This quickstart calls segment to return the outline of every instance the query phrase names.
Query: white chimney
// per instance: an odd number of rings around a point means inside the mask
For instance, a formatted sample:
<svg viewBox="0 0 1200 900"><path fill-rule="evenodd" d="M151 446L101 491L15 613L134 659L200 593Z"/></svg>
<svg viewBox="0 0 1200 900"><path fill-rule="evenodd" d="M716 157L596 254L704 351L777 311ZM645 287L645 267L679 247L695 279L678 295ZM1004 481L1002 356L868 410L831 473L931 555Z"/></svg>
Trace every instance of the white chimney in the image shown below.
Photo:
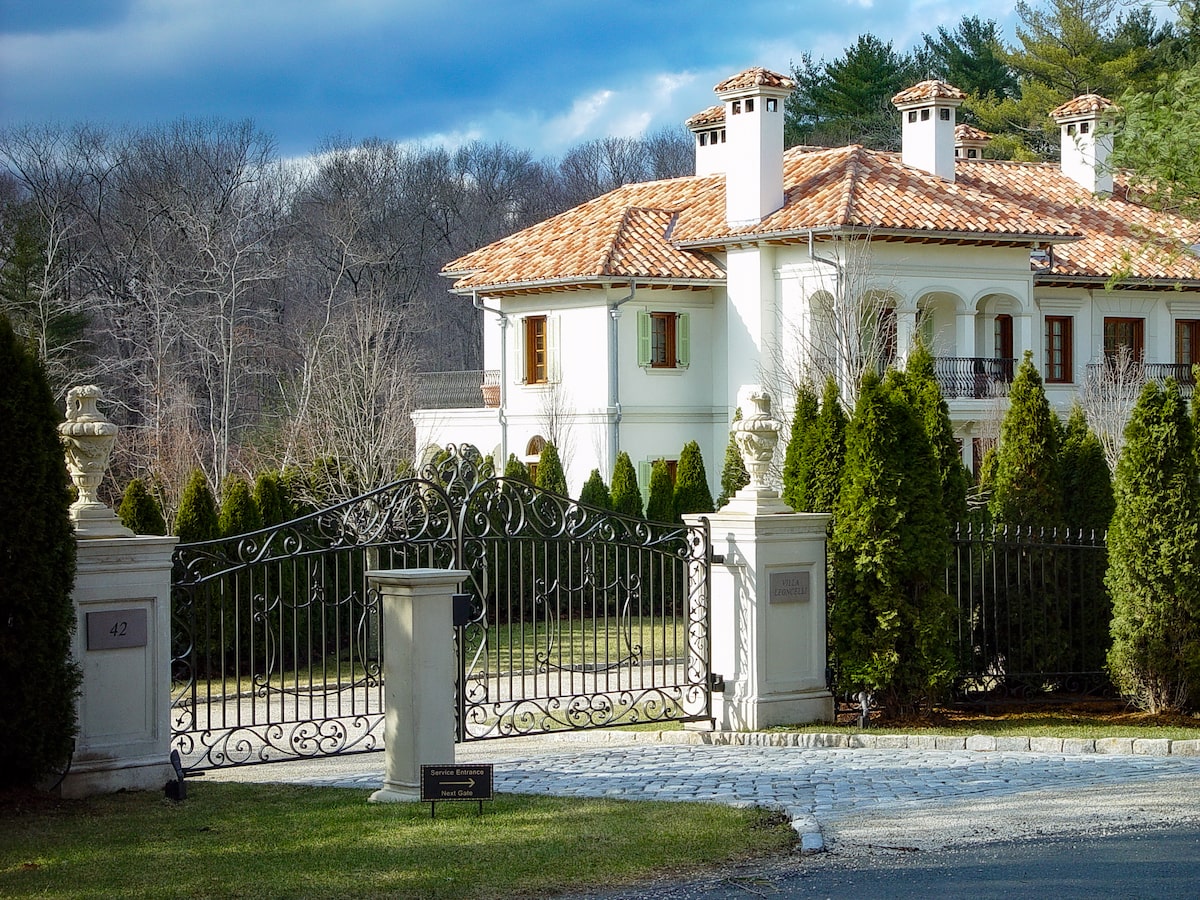
<svg viewBox="0 0 1200 900"><path fill-rule="evenodd" d="M725 114L724 106L717 105L708 108L687 119L686 124L695 136L695 175L700 176L725 173L724 150L726 143Z"/></svg>
<svg viewBox="0 0 1200 900"><path fill-rule="evenodd" d="M1060 125L1061 139L1061 171L1090 192L1101 194L1112 194L1113 178L1109 160L1112 149L1112 133L1103 126L1116 108L1115 104L1100 95L1088 94L1074 98L1053 110L1049 115Z"/></svg>
<svg viewBox="0 0 1200 900"><path fill-rule="evenodd" d="M968 124L964 123L956 126L954 134L955 138L954 153L956 159L983 159L983 150L991 139L991 135Z"/></svg>
<svg viewBox="0 0 1200 900"><path fill-rule="evenodd" d="M728 146L722 149L726 180L726 220L732 226L756 223L782 207L784 202L783 163L784 101L796 85L791 79L757 66L736 75L717 85L714 89L723 102L725 127Z"/></svg>
<svg viewBox="0 0 1200 900"><path fill-rule="evenodd" d="M958 88L941 81L930 80L922 82L895 95L891 101L902 114L902 159L904 164L924 171L951 182L955 181L955 111L967 95Z"/></svg>

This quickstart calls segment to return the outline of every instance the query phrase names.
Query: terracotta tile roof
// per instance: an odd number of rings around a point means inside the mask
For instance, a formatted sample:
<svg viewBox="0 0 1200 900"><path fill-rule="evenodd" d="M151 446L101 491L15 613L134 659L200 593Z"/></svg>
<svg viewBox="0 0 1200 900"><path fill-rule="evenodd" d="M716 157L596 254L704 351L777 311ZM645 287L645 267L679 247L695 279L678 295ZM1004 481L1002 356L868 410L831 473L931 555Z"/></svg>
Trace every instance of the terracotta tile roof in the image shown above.
<svg viewBox="0 0 1200 900"><path fill-rule="evenodd" d="M788 77L761 67L752 67L721 82L714 87L714 92L720 94L724 92L743 89L756 86L763 86L791 90L795 87L795 82Z"/></svg>
<svg viewBox="0 0 1200 900"><path fill-rule="evenodd" d="M966 123L960 123L955 128L954 135L956 143L969 142L987 142L991 140L990 134Z"/></svg>
<svg viewBox="0 0 1200 900"><path fill-rule="evenodd" d="M1074 98L1062 104L1050 112L1050 117L1054 119L1063 119L1116 109L1116 104L1104 97L1094 94L1086 94Z"/></svg>
<svg viewBox="0 0 1200 900"><path fill-rule="evenodd" d="M962 101L966 99L966 93L954 86L939 80L928 80L919 83L894 95L891 101L897 107L930 100L943 99Z"/></svg>
<svg viewBox="0 0 1200 900"><path fill-rule="evenodd" d="M724 123L725 119L725 112L724 105L715 105L699 112L687 119L685 123L687 127L694 129L700 127L704 127Z"/></svg>
<svg viewBox="0 0 1200 900"><path fill-rule="evenodd" d="M1127 199L1127 185L1119 175L1111 198L1098 198L1061 173L1057 165L1042 163L1019 163L983 160L958 160L956 183L965 184L1009 202L1018 203L1043 215L1061 220L1085 235L1082 240L1054 247L1052 271L1044 276L1048 281L1057 276L1107 279L1119 270L1130 280L1200 281L1200 259L1185 247L1200 241L1200 222L1156 211Z"/></svg>
<svg viewBox="0 0 1200 900"><path fill-rule="evenodd" d="M700 284L724 281L724 271L707 253L741 240L802 241L810 229L868 229L878 236L939 241L1039 241L1055 245L1053 275L1104 279L1120 269L1135 278L1200 280L1200 259L1178 245L1200 242L1200 223L1156 212L1126 200L1122 184L1113 198L1097 199L1051 165L958 159L955 183L904 165L898 155L851 147L824 150L792 149L785 154L785 206L759 223L731 231L725 221L724 176L689 177L625 186L447 264L442 273L456 278L455 290L485 288L498 293L553 285L602 283L607 279L661 280ZM1147 253L1148 237L1170 245L1169 251Z"/></svg>

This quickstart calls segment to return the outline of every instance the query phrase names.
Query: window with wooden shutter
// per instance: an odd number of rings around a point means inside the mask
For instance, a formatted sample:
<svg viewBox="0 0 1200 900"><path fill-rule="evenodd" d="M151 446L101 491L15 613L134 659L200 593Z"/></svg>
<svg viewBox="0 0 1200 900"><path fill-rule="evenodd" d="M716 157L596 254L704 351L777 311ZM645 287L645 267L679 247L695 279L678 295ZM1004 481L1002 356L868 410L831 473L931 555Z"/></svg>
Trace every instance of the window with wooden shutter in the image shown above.
<svg viewBox="0 0 1200 900"><path fill-rule="evenodd" d="M1072 336L1073 328L1073 318L1068 316L1047 316L1045 320L1046 330L1046 368L1045 379L1047 383L1070 383L1073 379Z"/></svg>
<svg viewBox="0 0 1200 900"><path fill-rule="evenodd" d="M545 384L548 379L548 336L546 316L529 316L524 319L524 342L525 382L529 384Z"/></svg>

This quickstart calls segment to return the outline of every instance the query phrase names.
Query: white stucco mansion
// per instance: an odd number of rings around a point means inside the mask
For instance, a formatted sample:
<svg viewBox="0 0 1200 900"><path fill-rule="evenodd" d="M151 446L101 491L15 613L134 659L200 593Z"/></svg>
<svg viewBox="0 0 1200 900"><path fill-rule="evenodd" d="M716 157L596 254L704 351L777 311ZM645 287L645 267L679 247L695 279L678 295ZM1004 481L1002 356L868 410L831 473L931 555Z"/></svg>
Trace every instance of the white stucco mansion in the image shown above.
<svg viewBox="0 0 1200 900"><path fill-rule="evenodd" d="M699 441L715 494L739 387L760 382L773 388L778 412L790 411L789 385L805 374L819 386L827 371L849 379L869 342L883 361L903 361L919 331L930 344L967 465L976 463L981 439L994 433L1015 360L1031 349L1053 403L1065 412L1090 370L1124 346L1140 363L1143 376L1191 382L1189 365L1200 358L1200 223L1151 210L1129 199L1123 179L1106 165L1111 141L1101 125L1113 104L1095 94L1076 98L1050 113L1062 128L1061 166L981 159L986 135L954 121L964 93L942 82L926 81L893 97L904 127L901 155L857 147L784 149L784 100L794 85L788 78L758 67L731 77L714 88L721 102L687 121L697 140L695 176L624 186L447 264L453 292L482 311L486 372L466 376L471 396L414 413L418 447L470 442L502 463L510 453L535 464L543 441L557 438L574 494L594 467L610 478L615 454L624 449L639 466L643 489L651 460L676 458L686 440ZM877 320L871 334L856 334L852 318Z"/></svg>

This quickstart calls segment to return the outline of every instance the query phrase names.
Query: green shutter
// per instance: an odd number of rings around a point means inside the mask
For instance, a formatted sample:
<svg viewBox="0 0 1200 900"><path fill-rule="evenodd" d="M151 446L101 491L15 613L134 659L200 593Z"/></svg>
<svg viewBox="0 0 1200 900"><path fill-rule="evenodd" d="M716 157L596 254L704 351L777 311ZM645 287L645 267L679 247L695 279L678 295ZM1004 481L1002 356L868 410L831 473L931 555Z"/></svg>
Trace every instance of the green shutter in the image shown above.
<svg viewBox="0 0 1200 900"><path fill-rule="evenodd" d="M690 365L690 316L686 313L681 313L677 315L676 328L676 355L677 367L686 368Z"/></svg>
<svg viewBox="0 0 1200 900"><path fill-rule="evenodd" d="M651 318L649 313L645 311L637 311L637 336L638 342L637 349L639 366L649 366L651 362Z"/></svg>
<svg viewBox="0 0 1200 900"><path fill-rule="evenodd" d="M643 508L647 502L648 504L651 475L653 462L649 460L638 461L637 468L638 485L642 496Z"/></svg>

